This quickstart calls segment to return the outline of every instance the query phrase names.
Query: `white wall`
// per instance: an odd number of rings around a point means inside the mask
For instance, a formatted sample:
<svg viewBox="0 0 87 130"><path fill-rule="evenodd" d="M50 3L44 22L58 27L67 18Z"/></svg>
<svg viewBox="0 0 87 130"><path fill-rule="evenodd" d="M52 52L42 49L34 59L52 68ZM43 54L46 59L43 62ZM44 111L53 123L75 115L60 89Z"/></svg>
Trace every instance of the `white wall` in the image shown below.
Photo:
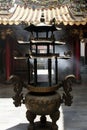
<svg viewBox="0 0 87 130"><path fill-rule="evenodd" d="M81 54L80 55L84 57L85 55L85 43L83 42L81 42L81 45L80 50Z"/></svg>

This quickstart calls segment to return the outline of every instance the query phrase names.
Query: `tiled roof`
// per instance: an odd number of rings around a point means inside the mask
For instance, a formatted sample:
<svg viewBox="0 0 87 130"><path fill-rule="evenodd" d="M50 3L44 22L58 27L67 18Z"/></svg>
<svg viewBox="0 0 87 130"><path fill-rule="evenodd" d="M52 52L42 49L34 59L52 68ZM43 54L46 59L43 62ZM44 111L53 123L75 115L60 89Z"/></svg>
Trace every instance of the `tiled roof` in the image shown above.
<svg viewBox="0 0 87 130"><path fill-rule="evenodd" d="M45 21L46 24L50 24L50 21L55 18L56 25L57 23L58 25L62 23L65 25L81 25L79 24L84 25L87 23L87 17L85 17L82 15L77 15L79 16L73 15L70 11L70 10L67 5L60 6L49 8L38 8L34 9L30 7L28 7L17 5L17 6L13 12L9 14L8 13L6 14L0 14L0 24L7 25L7 24L11 25L15 24L17 25L23 22L28 24L32 23L34 24L38 24L40 23L40 19L43 13Z"/></svg>

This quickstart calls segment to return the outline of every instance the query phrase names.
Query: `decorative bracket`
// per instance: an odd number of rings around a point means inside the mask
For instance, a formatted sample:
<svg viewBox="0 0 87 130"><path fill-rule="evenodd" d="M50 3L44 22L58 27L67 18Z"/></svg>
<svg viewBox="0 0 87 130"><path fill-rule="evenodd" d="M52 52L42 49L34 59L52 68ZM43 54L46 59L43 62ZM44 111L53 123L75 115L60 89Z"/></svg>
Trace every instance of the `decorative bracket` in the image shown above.
<svg viewBox="0 0 87 130"><path fill-rule="evenodd" d="M16 107L21 106L22 102L23 104L25 100L24 99L22 91L24 87L25 88L27 89L27 85L21 80L21 78L15 75L11 75L13 76L10 76L9 80L12 84L13 82L15 95L13 97L14 102L13 102ZM65 77L65 79L61 82L62 83L58 85L61 87L63 87L63 95L62 96L61 103L63 103L68 106L71 106L73 97L72 96L70 92L72 91L72 87L71 86L73 82L74 80L75 82L75 78L76 79L74 75L69 75Z"/></svg>
<svg viewBox="0 0 87 130"><path fill-rule="evenodd" d="M72 86L71 88L73 81L77 80L76 79L74 75L70 75L66 76L64 80L63 80L61 85L63 88L63 92L64 90L62 98L62 103L63 103L68 106L71 106L73 97L70 92L72 91Z"/></svg>
<svg viewBox="0 0 87 130"><path fill-rule="evenodd" d="M23 92L22 94L23 87L26 88L27 87L25 83L24 85L24 83L18 76L14 75L13 75L11 76L10 76L9 80L12 84L13 82L14 88L15 96L13 96L13 98L14 102L13 102L16 107L21 106L22 103L24 103Z"/></svg>

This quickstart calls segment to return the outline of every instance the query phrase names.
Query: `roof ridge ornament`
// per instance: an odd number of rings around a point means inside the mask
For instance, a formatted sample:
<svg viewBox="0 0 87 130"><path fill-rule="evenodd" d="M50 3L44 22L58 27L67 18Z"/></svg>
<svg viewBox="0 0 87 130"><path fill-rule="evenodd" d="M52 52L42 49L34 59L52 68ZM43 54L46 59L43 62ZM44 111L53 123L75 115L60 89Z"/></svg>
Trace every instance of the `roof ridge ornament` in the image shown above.
<svg viewBox="0 0 87 130"><path fill-rule="evenodd" d="M42 9L42 14L40 19L41 20L39 21L44 23L45 22L44 13Z"/></svg>
<svg viewBox="0 0 87 130"><path fill-rule="evenodd" d="M87 5L86 0L82 1L84 0L78 0L74 1L76 0L71 0L71 1L68 5L68 7L72 15L78 17L83 17L87 16Z"/></svg>
<svg viewBox="0 0 87 130"><path fill-rule="evenodd" d="M17 4L26 4L31 7L34 8L44 8L42 7L46 8L51 7L49 6L54 7L58 5L58 0L45 0L47 1L41 0L15 0Z"/></svg>
<svg viewBox="0 0 87 130"><path fill-rule="evenodd" d="M4 15L9 14L10 14L10 9L14 7L15 0L0 0L0 15L3 14L1 15L6 14Z"/></svg>

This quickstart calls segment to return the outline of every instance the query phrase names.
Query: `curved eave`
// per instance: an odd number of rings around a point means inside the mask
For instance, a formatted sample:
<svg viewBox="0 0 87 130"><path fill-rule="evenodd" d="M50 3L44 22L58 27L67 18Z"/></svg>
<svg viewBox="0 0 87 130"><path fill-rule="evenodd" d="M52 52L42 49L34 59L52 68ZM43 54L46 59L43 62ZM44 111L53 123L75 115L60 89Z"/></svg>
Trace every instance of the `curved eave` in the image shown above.
<svg viewBox="0 0 87 130"><path fill-rule="evenodd" d="M14 12L9 15L0 15L0 24L7 25L7 24L12 25L14 24L17 25L23 22L28 24L32 23L34 24L38 24L40 23L40 19L43 12L45 20L46 25L47 24L50 24L50 22L54 17L56 21L56 25L57 23L58 25L62 23L65 25L75 25L80 26L78 25L83 25L87 24L87 17L75 17L73 16L72 18L72 16L67 6L67 5L62 6L58 7L60 6L53 8L44 8L43 10L39 8L35 9L31 8L18 5L15 10Z"/></svg>

